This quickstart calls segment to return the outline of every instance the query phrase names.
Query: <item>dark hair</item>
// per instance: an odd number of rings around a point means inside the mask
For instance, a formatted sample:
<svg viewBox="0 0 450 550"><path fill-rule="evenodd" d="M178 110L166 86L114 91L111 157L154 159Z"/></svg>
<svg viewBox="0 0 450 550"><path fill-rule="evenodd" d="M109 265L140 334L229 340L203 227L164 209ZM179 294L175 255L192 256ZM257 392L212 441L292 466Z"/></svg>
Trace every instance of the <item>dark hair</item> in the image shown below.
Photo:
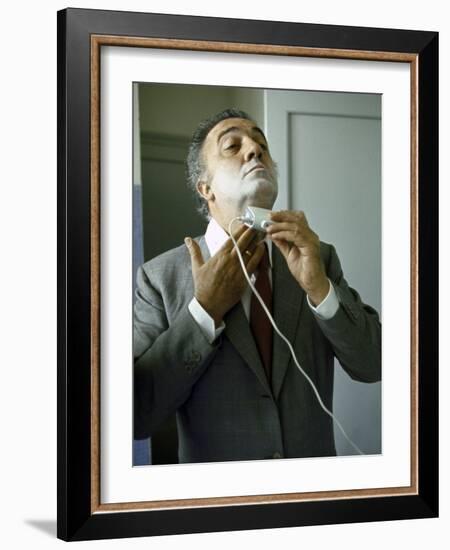
<svg viewBox="0 0 450 550"><path fill-rule="evenodd" d="M204 172L206 168L202 156L202 146L208 134L213 127L220 122L228 118L241 118L253 121L255 120L245 112L234 108L229 108L201 121L193 133L186 160L186 175L188 187L193 191L197 204L197 210L206 220L210 219L208 207L206 199L197 191L197 183Z"/></svg>

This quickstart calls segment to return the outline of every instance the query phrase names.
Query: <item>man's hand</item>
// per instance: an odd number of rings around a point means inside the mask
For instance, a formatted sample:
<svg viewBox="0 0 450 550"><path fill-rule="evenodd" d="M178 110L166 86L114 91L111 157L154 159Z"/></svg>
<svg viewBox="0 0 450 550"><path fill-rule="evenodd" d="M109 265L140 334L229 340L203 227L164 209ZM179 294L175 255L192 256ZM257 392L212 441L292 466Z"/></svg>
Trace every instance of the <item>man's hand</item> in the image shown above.
<svg viewBox="0 0 450 550"><path fill-rule="evenodd" d="M318 235L310 229L303 211L290 211L284 210L271 213L272 224L267 229L267 234L282 253L293 276L308 295L312 303L316 306L327 296L329 289L329 284L320 254L320 241Z"/></svg>
<svg viewBox="0 0 450 550"><path fill-rule="evenodd" d="M215 321L216 326L220 323L226 312L240 300L248 283L243 272L236 250L230 236L219 251L205 263L198 243L189 237L185 241L191 257L191 262L195 293L196 299ZM264 241L257 243L258 232L241 224L233 234L240 250L248 273L253 273L261 260L264 252Z"/></svg>

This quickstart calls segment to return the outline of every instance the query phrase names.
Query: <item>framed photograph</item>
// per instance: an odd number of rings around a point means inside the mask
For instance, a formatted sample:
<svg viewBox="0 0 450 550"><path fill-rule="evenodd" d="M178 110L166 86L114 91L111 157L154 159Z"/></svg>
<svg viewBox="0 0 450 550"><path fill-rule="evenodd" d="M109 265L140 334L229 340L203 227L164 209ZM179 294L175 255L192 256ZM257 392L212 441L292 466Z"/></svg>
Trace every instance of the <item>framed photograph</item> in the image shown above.
<svg viewBox="0 0 450 550"><path fill-rule="evenodd" d="M77 9L58 11L58 537L66 541L434 517L438 515L438 38L435 32Z"/></svg>

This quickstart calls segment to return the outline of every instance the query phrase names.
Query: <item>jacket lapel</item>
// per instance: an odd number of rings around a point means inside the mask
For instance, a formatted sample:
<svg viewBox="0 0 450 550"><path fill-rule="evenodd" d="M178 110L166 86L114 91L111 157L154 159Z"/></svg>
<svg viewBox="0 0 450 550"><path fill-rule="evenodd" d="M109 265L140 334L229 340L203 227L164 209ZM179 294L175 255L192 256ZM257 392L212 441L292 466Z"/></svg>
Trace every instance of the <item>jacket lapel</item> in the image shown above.
<svg viewBox="0 0 450 550"><path fill-rule="evenodd" d="M302 360L298 355L298 348L295 347L294 343L301 311L305 297L305 294L290 272L285 259L277 247L273 244L273 269L272 274L273 278L272 282L273 292L273 317L281 333L286 337L293 347L300 365ZM272 386L274 398L278 398L291 356L291 353L287 344L274 330L272 368Z"/></svg>
<svg viewBox="0 0 450 550"><path fill-rule="evenodd" d="M260 358L257 347L241 302L240 300L235 306L231 308L224 318L226 326L224 332L232 344L257 377L260 382L268 393L271 393L265 370Z"/></svg>

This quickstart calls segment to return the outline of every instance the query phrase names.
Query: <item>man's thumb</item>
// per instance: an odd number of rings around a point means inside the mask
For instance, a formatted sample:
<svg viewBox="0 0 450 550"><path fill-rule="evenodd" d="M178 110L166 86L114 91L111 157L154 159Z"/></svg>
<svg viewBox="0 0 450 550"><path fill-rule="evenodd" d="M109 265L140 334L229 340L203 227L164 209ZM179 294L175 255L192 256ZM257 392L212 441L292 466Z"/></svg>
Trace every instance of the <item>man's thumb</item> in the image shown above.
<svg viewBox="0 0 450 550"><path fill-rule="evenodd" d="M191 259L192 267L197 268L203 265L204 261L202 255L201 250L197 242L189 237L185 237L184 241L188 249Z"/></svg>

